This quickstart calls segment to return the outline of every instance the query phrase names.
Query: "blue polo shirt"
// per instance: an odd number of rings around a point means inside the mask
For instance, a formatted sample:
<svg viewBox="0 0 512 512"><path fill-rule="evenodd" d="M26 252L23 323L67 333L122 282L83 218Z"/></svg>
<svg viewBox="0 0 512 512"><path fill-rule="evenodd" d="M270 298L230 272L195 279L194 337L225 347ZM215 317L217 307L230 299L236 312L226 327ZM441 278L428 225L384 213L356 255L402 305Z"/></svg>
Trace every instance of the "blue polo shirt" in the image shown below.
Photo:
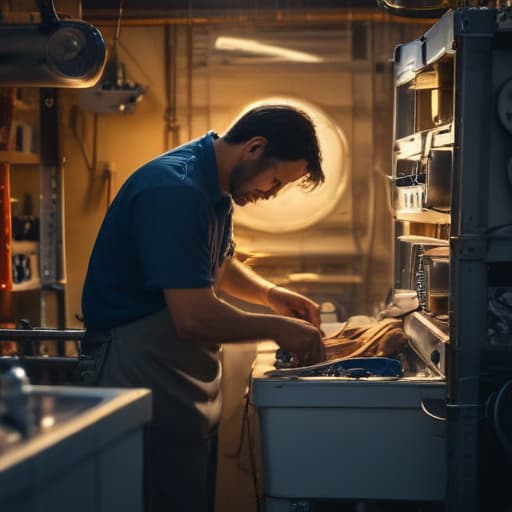
<svg viewBox="0 0 512 512"><path fill-rule="evenodd" d="M230 196L221 193L213 143L217 135L210 132L204 136L161 155L145 164L133 173L123 185L110 207L102 224L91 255L82 296L82 309L86 326L90 330L104 330L134 321L163 309L165 302L162 290L168 288L206 288L214 284L218 269L231 246L231 226L232 204Z"/></svg>

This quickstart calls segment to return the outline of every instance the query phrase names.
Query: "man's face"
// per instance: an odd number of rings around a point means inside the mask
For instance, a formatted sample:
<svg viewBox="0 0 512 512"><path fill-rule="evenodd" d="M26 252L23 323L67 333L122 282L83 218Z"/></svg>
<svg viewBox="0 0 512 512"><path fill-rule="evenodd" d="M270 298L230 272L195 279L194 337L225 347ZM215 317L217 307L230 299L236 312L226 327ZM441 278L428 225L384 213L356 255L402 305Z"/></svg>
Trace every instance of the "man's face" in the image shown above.
<svg viewBox="0 0 512 512"><path fill-rule="evenodd" d="M299 180L305 176L307 171L307 164L305 160L291 161L285 161L271 160L262 157L252 160L244 160L238 163L232 172L230 182L230 193L235 203L240 206L260 200L265 200L275 196L288 184Z"/></svg>

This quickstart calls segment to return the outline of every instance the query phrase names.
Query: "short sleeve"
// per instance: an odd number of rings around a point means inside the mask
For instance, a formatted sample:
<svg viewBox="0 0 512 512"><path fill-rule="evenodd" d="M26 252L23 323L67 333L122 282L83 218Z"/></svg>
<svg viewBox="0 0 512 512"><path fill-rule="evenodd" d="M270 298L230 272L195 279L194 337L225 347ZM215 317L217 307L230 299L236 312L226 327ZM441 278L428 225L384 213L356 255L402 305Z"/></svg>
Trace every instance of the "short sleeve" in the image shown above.
<svg viewBox="0 0 512 512"><path fill-rule="evenodd" d="M142 269L144 284L147 288L200 288L212 286L214 280L211 269L211 257L209 247L209 226L208 203L202 194L189 187L172 186L142 192L134 200L130 218L130 228Z"/></svg>

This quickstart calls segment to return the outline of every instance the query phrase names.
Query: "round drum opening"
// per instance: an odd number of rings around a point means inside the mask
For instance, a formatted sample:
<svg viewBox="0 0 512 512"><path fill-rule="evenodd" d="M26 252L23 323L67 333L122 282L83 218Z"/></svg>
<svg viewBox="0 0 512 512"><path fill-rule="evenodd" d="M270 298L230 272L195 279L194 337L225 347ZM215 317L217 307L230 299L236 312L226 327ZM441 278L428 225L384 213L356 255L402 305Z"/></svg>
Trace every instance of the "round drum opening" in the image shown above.
<svg viewBox="0 0 512 512"><path fill-rule="evenodd" d="M251 109L266 104L285 104L300 109L309 115L315 124L322 157L322 166L325 176L325 181L322 185L311 191L305 190L298 186L288 188L282 191L277 197L270 200L248 205L241 207L235 205L234 218L236 224L260 231L270 233L298 231L314 225L330 213L337 205L347 186L348 164L348 152L346 140L342 132L332 119L318 107L306 101L291 98L275 97L268 97L247 105L240 114L241 115Z"/></svg>

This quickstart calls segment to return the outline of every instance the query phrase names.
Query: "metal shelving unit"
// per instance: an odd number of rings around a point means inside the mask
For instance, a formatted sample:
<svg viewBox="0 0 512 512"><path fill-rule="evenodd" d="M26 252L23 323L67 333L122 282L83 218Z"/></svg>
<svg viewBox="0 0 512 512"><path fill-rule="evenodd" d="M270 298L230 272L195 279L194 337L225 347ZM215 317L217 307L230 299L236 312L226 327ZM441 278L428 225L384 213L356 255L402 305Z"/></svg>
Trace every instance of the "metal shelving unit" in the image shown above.
<svg viewBox="0 0 512 512"><path fill-rule="evenodd" d="M60 159L58 150L57 93L55 89L45 88L2 89L5 113L0 123L4 136L1 143L5 149L0 150L0 160L3 166L4 203L2 209L2 241L5 245L5 257L2 263L1 296L1 320L4 327L14 327L21 318L28 318L33 325L64 327L65 320L64 303L64 289L65 279L62 236L62 200Z"/></svg>
<svg viewBox="0 0 512 512"><path fill-rule="evenodd" d="M512 285L512 33L512 9L464 8L449 12L419 39L397 47L395 54L396 107L394 170L394 200L409 193L403 186L418 194L419 200L396 214L396 231L399 235L408 224L428 232L429 226L436 225L436 231L446 233L449 223L450 261L449 306L449 342L446 353L447 397L447 487L446 502L448 511L509 510L512 500L508 495L507 477L512 469L512 433L506 430L512 423L512 416L507 405L512 401ZM451 176L449 213L432 210L424 205L428 176L419 176L425 168L439 124L451 123L453 137L443 135L443 157L452 156L447 169ZM500 301L501 310L496 309L496 301ZM426 113L429 100L431 111Z"/></svg>

